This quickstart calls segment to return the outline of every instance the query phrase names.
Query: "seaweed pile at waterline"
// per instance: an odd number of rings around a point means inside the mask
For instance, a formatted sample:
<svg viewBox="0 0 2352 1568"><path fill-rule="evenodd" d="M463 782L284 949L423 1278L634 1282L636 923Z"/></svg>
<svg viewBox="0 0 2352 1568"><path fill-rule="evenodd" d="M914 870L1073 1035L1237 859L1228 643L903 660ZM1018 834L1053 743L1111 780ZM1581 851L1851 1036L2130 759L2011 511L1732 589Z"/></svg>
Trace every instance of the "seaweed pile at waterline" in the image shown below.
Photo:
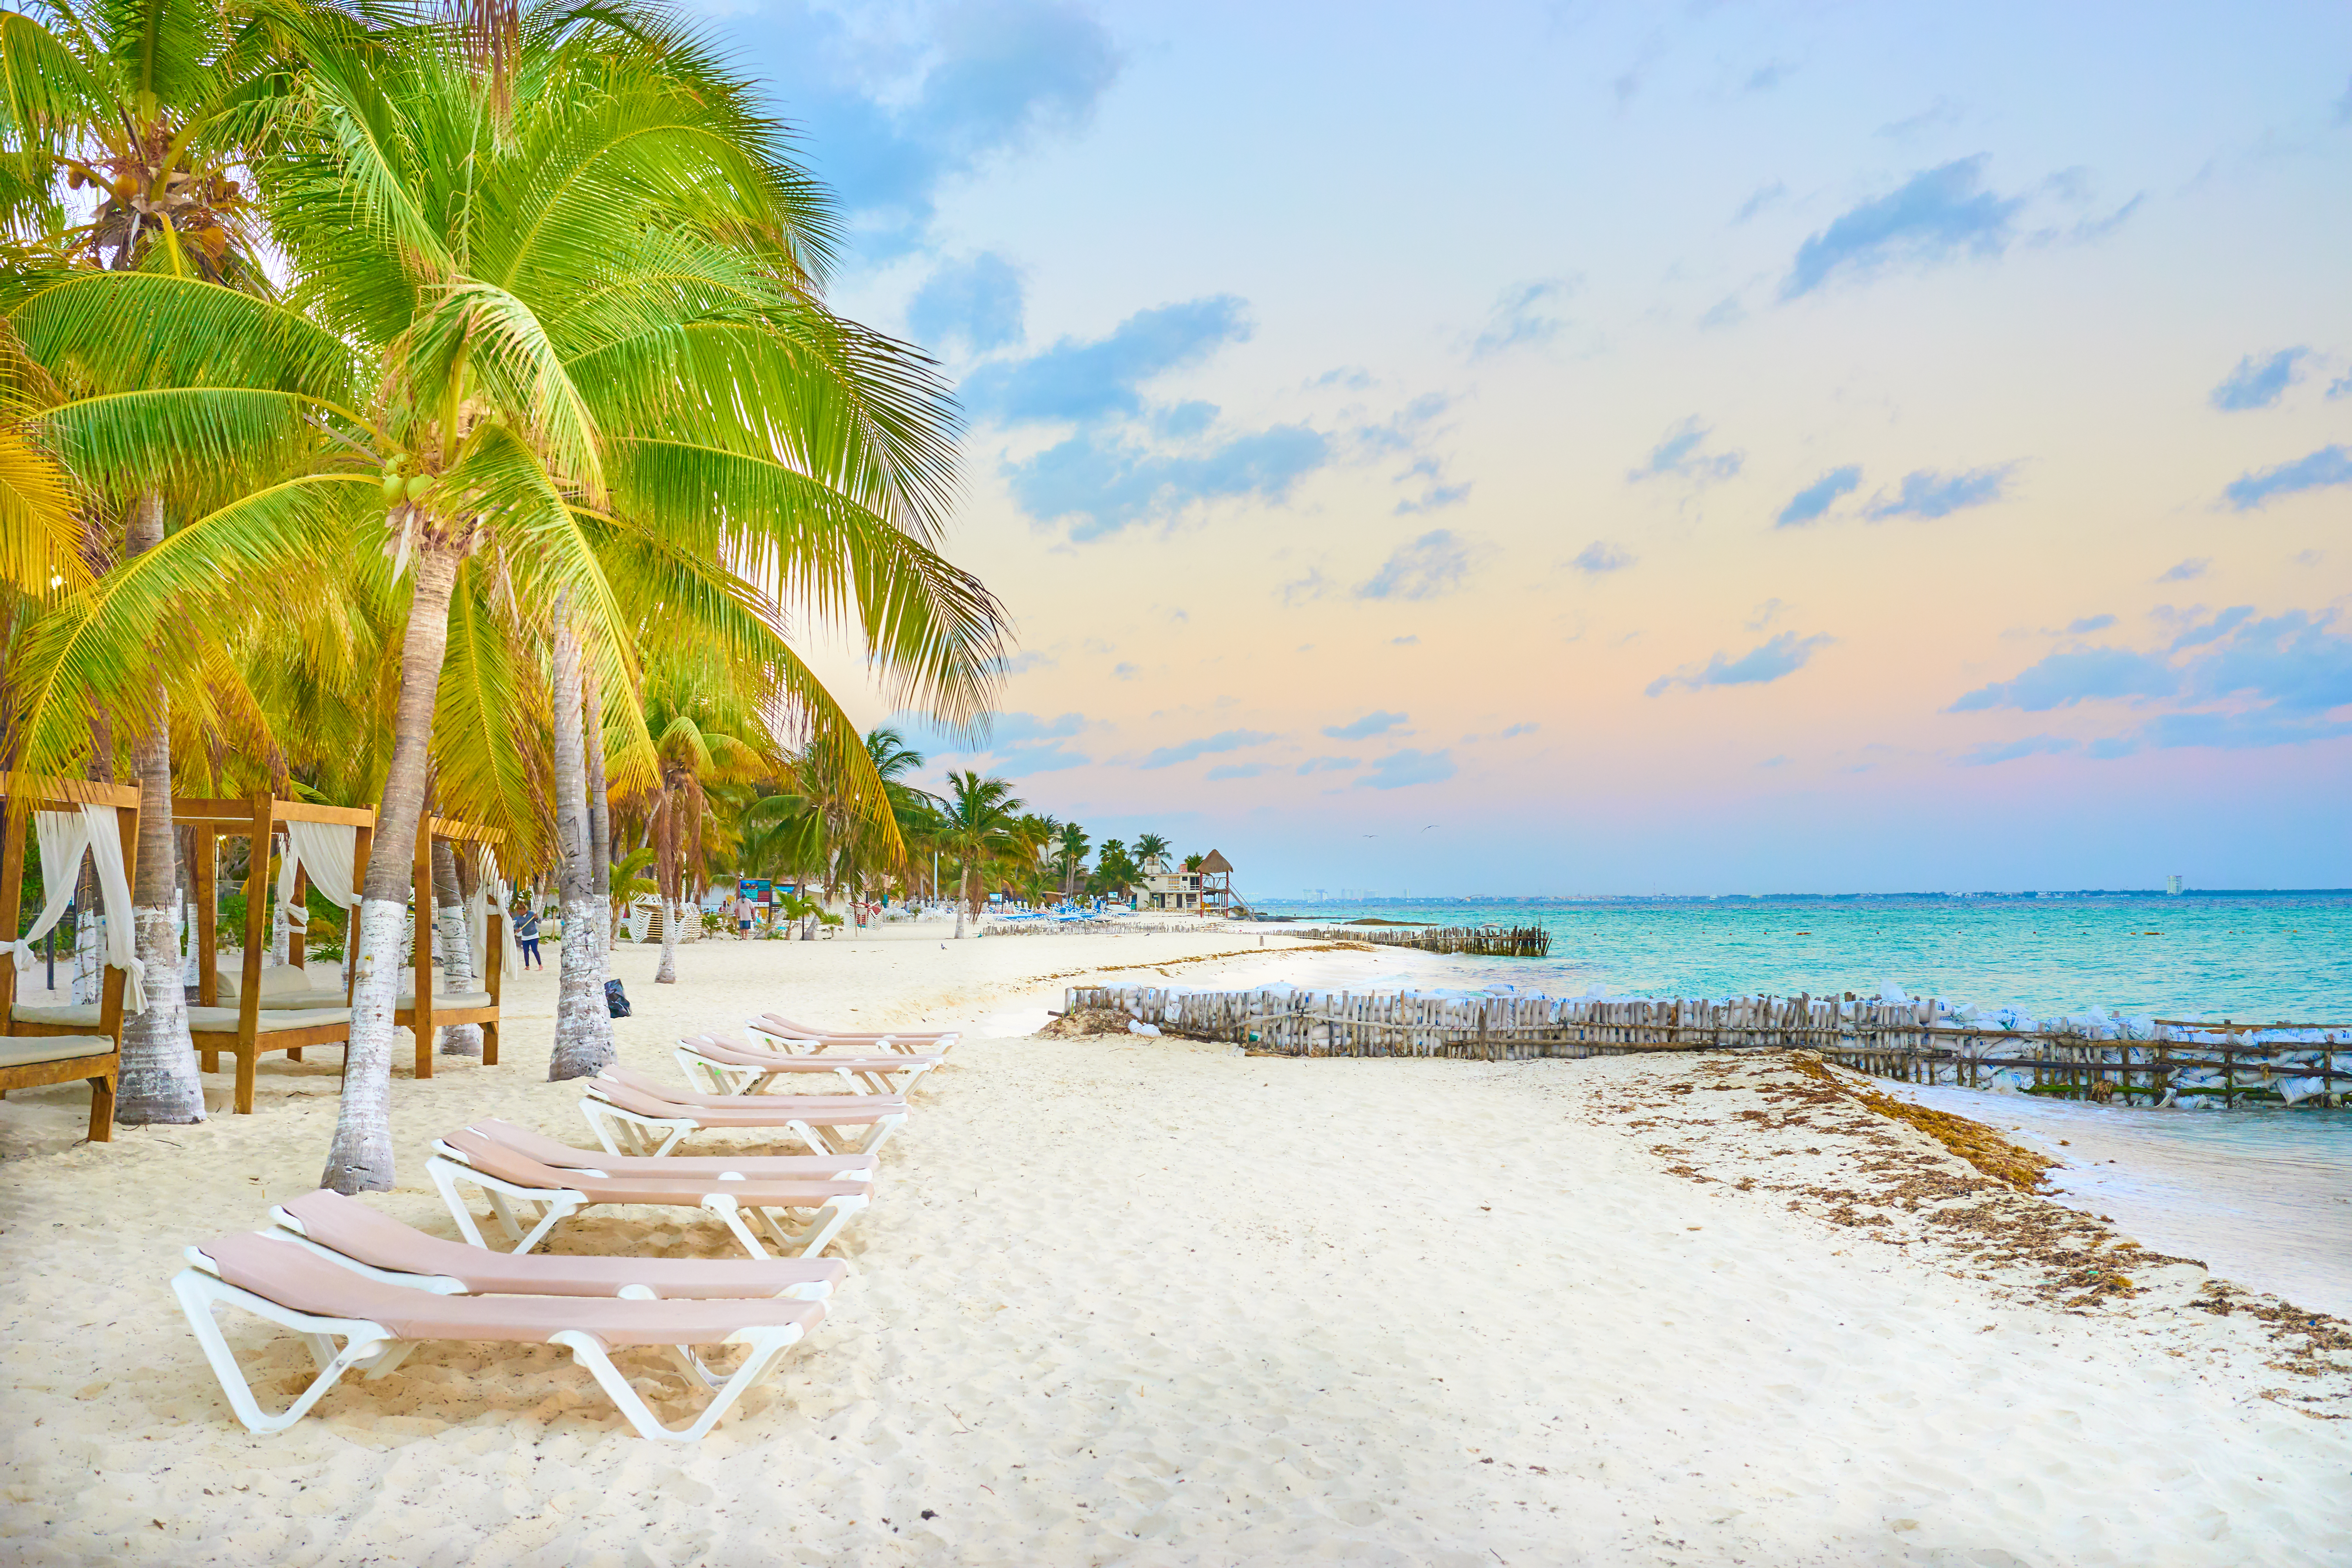
<svg viewBox="0 0 2352 1568"><path fill-rule="evenodd" d="M1145 986L1077 986L1066 991L1066 1011L1108 1010L1166 1032L1287 1056L1417 1056L1496 1060L1707 1049L1810 1049L1849 1068L1904 1081L2129 1103L2203 1107L2256 1101L2313 1106L2352 1103L2352 1025L2243 1024L2116 1017L2098 1009L2053 1020L1910 997L1746 997L1723 1000L1559 999L1529 994L1318 991L1281 985L1237 992Z"/></svg>

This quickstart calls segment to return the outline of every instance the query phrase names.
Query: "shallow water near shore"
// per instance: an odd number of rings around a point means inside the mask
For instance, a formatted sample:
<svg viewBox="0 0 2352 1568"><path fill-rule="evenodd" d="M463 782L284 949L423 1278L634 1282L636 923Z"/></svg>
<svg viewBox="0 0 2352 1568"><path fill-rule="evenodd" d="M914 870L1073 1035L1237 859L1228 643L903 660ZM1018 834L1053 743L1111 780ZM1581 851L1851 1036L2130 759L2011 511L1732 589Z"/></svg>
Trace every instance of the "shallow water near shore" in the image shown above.
<svg viewBox="0 0 2352 1568"><path fill-rule="evenodd" d="M2049 1175L2067 1206L2109 1216L2148 1247L2200 1260L2215 1274L2310 1309L2352 1318L2352 1111L2252 1107L2225 1111L2152 1111L1939 1087L1893 1085L1893 1091L1922 1104L1978 1120L2066 1163Z"/></svg>
<svg viewBox="0 0 2352 1568"><path fill-rule="evenodd" d="M2125 1015L2242 1021L2352 1022L2352 892L2330 891L2274 893L2117 893L1504 900L1486 900L1265 903L1267 911L1334 925L1364 917L1444 925L1543 925L1553 936L1548 959L1454 959L1464 985L1505 985L1561 996L1584 994L1697 997L1875 993L1888 980L1913 994L2062 1016L2098 1005Z"/></svg>

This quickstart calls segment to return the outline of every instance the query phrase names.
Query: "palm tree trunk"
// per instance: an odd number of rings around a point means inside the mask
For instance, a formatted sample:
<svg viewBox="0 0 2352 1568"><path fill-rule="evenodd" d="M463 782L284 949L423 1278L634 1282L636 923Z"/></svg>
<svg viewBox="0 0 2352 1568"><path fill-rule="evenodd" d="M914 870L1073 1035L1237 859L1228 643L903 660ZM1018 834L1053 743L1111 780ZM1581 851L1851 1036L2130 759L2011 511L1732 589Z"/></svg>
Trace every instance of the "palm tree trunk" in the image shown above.
<svg viewBox="0 0 2352 1568"><path fill-rule="evenodd" d="M414 588L403 642L401 684L395 712L394 744L362 889L362 903L349 936L354 966L352 1016L339 1117L321 1184L345 1194L393 1189L394 1165L389 1115L390 1075L404 928L425 792L429 745L437 685L446 654L448 610L461 552L428 541L421 542L413 559ZM430 940L422 920L417 939Z"/></svg>
<svg viewBox="0 0 2352 1568"><path fill-rule="evenodd" d="M961 941L965 935L965 900L963 897L963 884L969 878L969 859L959 859L960 880L958 896L955 901L956 920L954 938Z"/></svg>
<svg viewBox="0 0 2352 1568"><path fill-rule="evenodd" d="M125 1125L202 1122L205 1118L203 1087L189 1031L181 976L183 964L177 931L178 900L177 841L172 811L170 741L163 685L158 678L152 689L156 706L150 729L132 747L141 800L132 912L138 957L144 969L147 1009L124 1016L115 1121ZM126 529L126 556L134 556L162 542L164 511L160 493L148 492L132 503Z"/></svg>
<svg viewBox="0 0 2352 1568"><path fill-rule="evenodd" d="M616 935L612 897L609 805L601 712L601 684L593 671L583 667L583 677L584 705L584 766L587 798L587 823L593 884L599 913L600 952L610 953Z"/></svg>
<svg viewBox="0 0 2352 1568"><path fill-rule="evenodd" d="M647 816L646 840L655 850L656 879L662 900L663 944L655 984L676 984L675 957L685 850L678 829L677 816L684 796L677 782L680 770L666 766L662 788Z"/></svg>
<svg viewBox="0 0 2352 1568"><path fill-rule="evenodd" d="M677 942L677 930L681 907L680 901L675 898L665 896L663 902L663 942L659 965L654 981L657 984L676 984L675 957Z"/></svg>
<svg viewBox="0 0 2352 1568"><path fill-rule="evenodd" d="M553 653L553 764L563 922L554 1038L549 1074L551 1081L593 1075L616 1059L610 1016L604 992L605 947L602 928L603 900L594 889L590 811L586 796L585 740L583 731L583 649L577 633L568 623L559 601Z"/></svg>
<svg viewBox="0 0 2352 1568"><path fill-rule="evenodd" d="M433 844L434 871L433 881L443 960L441 971L445 989L454 994L474 990L471 942L454 852L448 841L437 840ZM479 1057L482 1049L480 1026L473 1024L446 1025L440 1030L437 1045L438 1054L455 1057Z"/></svg>

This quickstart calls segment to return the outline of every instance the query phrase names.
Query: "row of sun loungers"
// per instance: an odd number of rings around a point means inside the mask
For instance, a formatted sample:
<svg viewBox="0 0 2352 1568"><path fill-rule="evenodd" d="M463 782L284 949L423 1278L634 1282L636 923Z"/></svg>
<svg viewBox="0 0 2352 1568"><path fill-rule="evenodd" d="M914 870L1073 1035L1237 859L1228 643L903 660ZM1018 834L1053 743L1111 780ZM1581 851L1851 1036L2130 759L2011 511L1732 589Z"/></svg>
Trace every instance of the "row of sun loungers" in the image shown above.
<svg viewBox="0 0 2352 1568"><path fill-rule="evenodd" d="M705 1435L822 1320L847 1267L818 1255L871 1200L878 1167L876 1152L908 1118L904 1088L935 1065L956 1037L838 1036L772 1016L752 1026L761 1046L701 1036L678 1047L688 1080L762 1088L831 1076L856 1091L825 1095L679 1091L618 1067L589 1081L581 1106L604 1151L577 1148L501 1120L486 1119L437 1140L427 1168L466 1242L430 1236L323 1189L271 1209L274 1230L224 1237L192 1248L173 1289L234 1410L248 1428L268 1435L291 1426L350 1371L381 1378L425 1342L483 1340L565 1346L644 1437L690 1443ZM726 1260L541 1255L532 1250L562 1221L600 1204L699 1209L725 1226L748 1256ZM275 1414L263 1410L214 1315L226 1303L305 1337L319 1372L292 1405ZM666 1426L614 1362L614 1352L656 1346L708 1402L688 1424ZM781 1133L806 1153L684 1156L671 1153L687 1136L710 1128ZM696 1352L712 1346L739 1347L741 1361L725 1373ZM504 1243L486 1239L478 1198ZM828 1063L814 1069L777 1065L781 1061Z"/></svg>

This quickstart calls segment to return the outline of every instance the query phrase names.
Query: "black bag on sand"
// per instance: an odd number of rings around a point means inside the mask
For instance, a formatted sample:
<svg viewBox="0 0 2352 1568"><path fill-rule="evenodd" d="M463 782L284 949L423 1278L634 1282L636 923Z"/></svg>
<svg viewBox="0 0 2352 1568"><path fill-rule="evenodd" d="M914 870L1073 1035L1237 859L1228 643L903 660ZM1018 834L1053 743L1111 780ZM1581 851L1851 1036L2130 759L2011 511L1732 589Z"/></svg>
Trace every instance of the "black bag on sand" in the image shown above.
<svg viewBox="0 0 2352 1568"><path fill-rule="evenodd" d="M616 979L608 979L604 984L604 990L609 1016L618 1018L631 1016L632 1006L625 994L622 982Z"/></svg>

